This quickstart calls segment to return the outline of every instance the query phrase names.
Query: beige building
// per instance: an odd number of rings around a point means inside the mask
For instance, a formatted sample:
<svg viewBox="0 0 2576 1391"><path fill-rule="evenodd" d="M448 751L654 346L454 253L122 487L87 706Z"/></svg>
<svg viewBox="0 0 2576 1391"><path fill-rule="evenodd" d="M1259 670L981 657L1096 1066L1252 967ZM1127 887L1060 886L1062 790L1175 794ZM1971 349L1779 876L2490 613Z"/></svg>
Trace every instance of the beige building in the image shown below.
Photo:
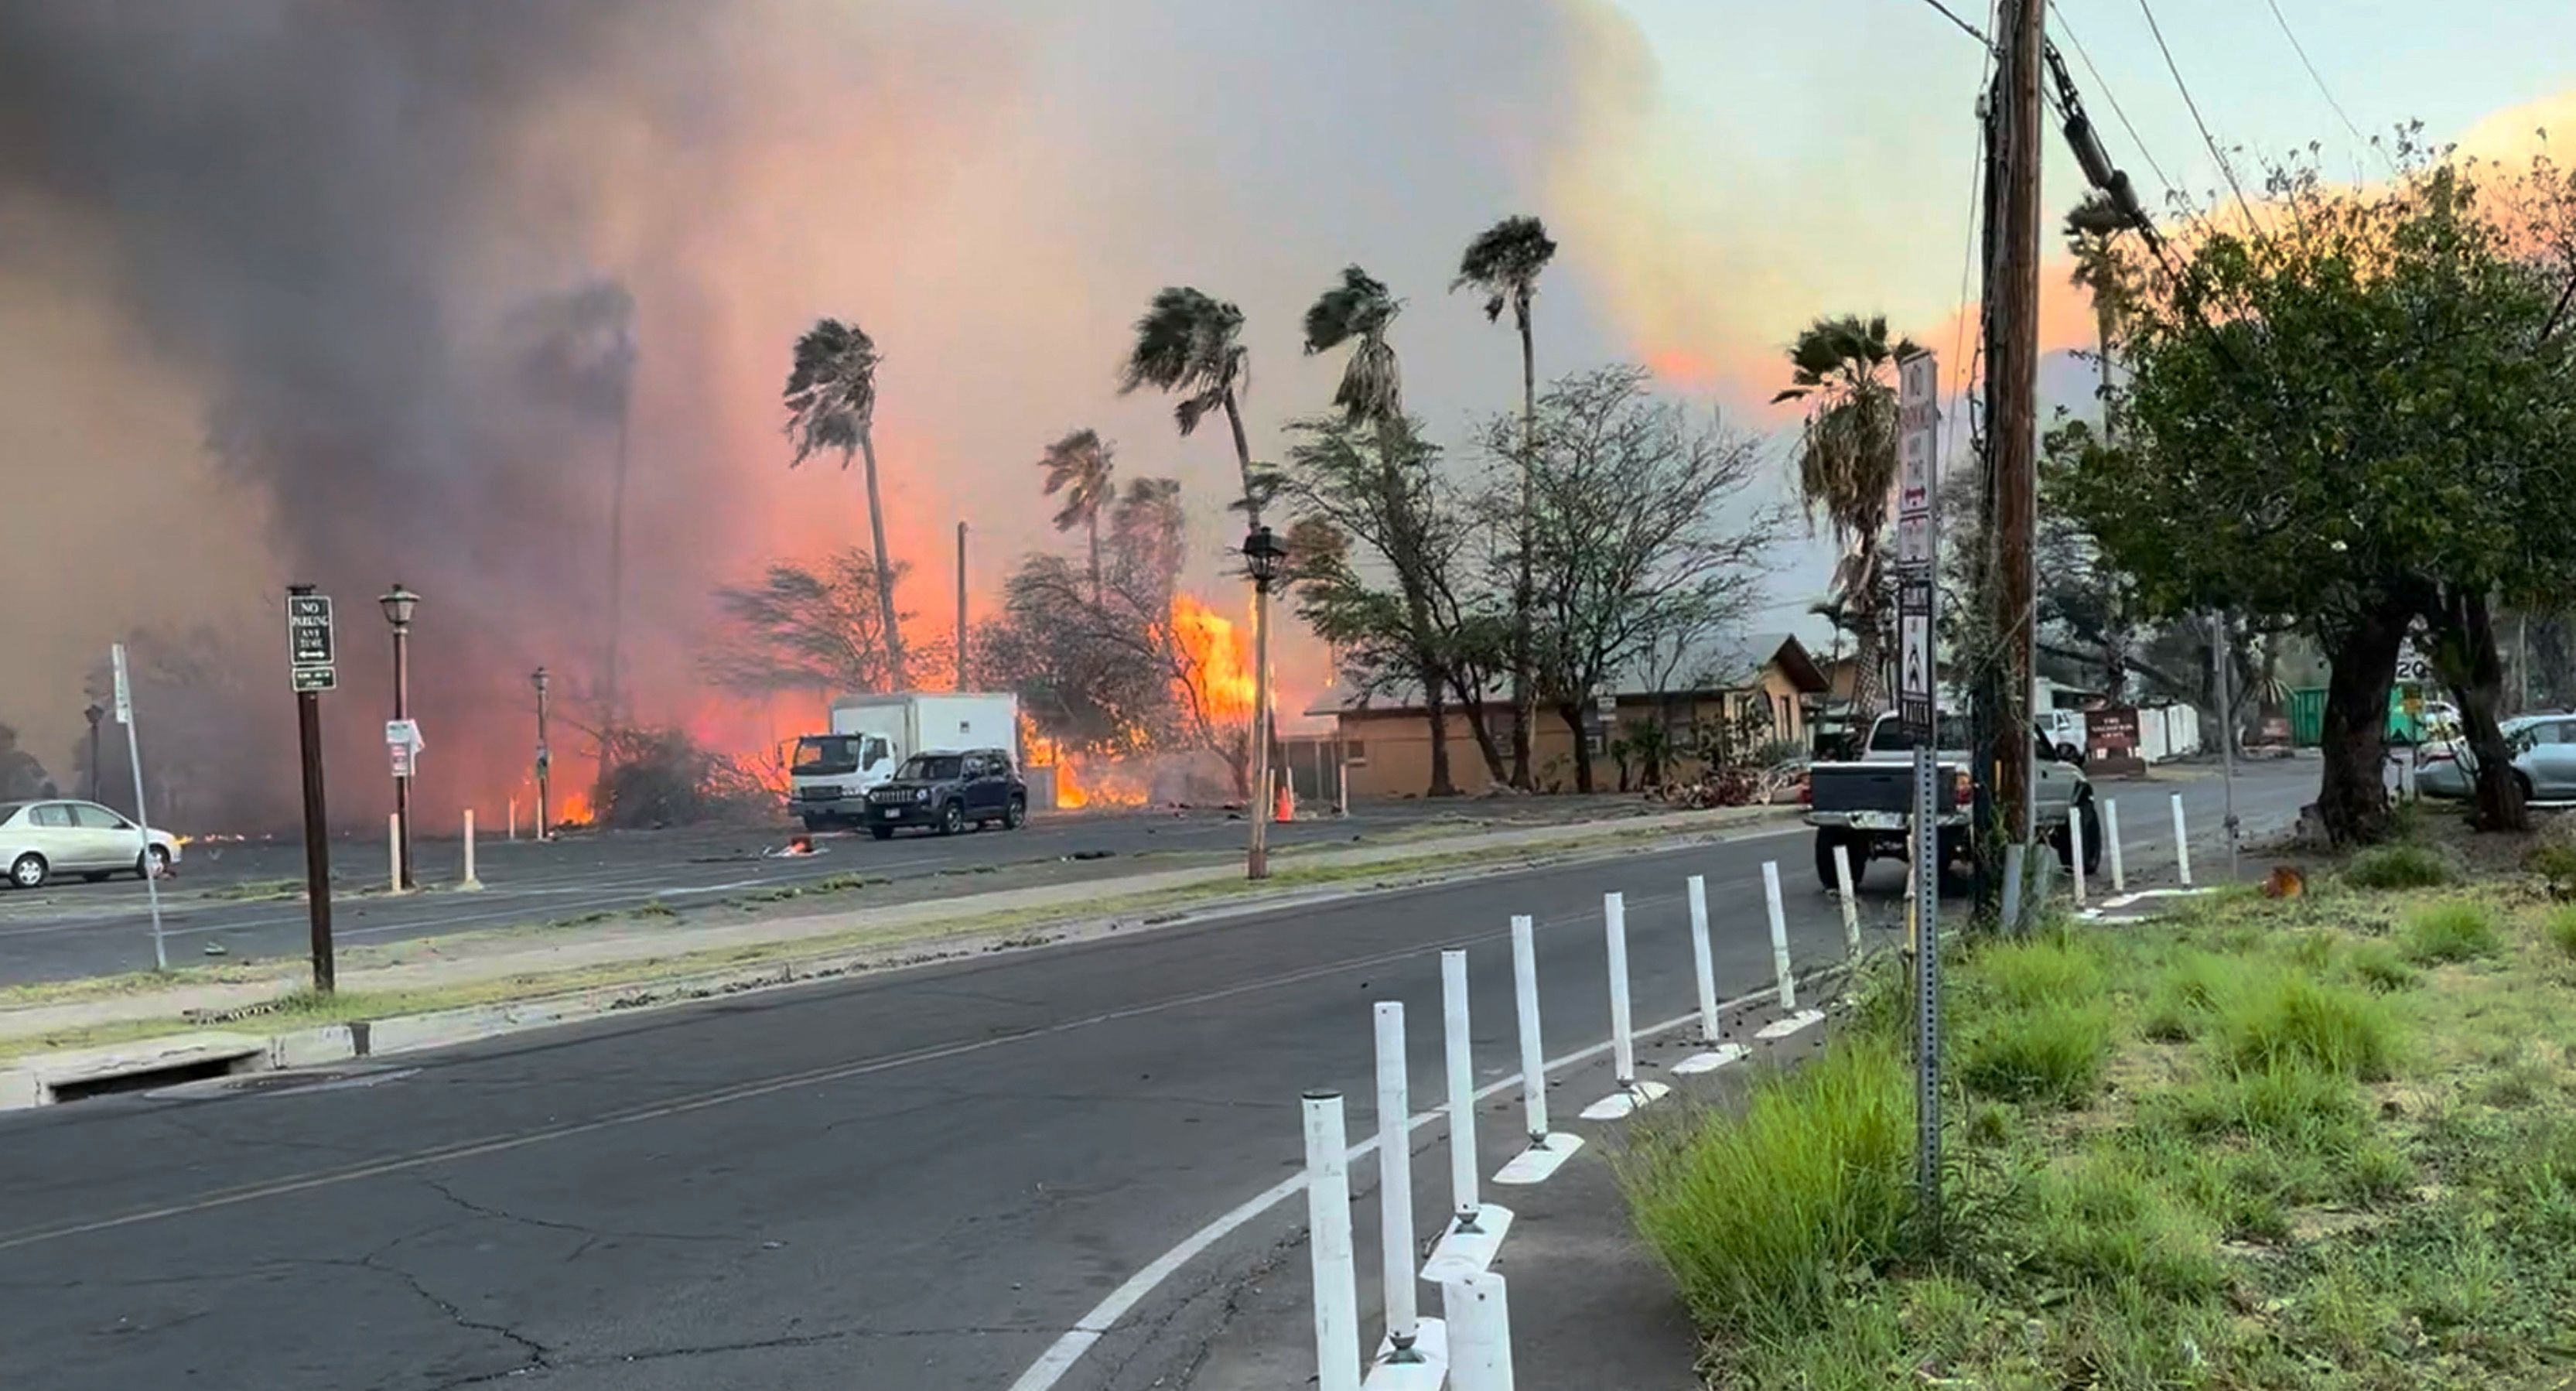
<svg viewBox="0 0 2576 1391"><path fill-rule="evenodd" d="M1776 739L1806 745L1809 704L1826 694L1826 678L1803 645L1788 634L1761 634L1728 645L1695 661L1675 661L1662 679L1625 678L1583 711L1580 730L1570 727L1558 709L1542 704L1533 729L1533 775L1539 791L1571 792L1576 785L1575 741L1579 734L1595 739L1593 765L1596 791L1618 791L1620 766L1601 740L1605 719L1610 736L1630 744L1641 725L1659 732L1661 745L1672 751L1659 771L1666 781L1692 776L1698 763L1685 752L1712 743L1744 751ZM1353 799L1424 795L1430 784L1431 744L1428 718L1417 691L1362 694L1337 685L1323 693L1305 713L1335 721L1330 741L1340 749ZM1452 780L1461 794L1478 795L1493 789L1493 780L1465 712L1452 704L1447 709L1447 746ZM1486 704L1485 721L1508 769L1512 713L1505 698ZM1634 752L1627 761L1630 787L1642 786L1648 771Z"/></svg>

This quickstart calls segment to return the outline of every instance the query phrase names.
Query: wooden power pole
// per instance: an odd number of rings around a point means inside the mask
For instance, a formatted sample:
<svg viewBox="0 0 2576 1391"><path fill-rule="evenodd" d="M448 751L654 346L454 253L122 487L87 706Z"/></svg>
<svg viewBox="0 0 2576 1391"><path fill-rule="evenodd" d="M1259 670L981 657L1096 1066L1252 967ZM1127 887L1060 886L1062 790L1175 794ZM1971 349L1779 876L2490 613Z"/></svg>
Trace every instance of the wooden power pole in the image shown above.
<svg viewBox="0 0 2576 1391"><path fill-rule="evenodd" d="M2028 844L2035 840L2031 727L2035 672L2036 386L2042 120L2043 0L2004 0L2004 19L1999 36L1996 104L1988 123L1992 229L1986 279L1986 347L1989 516L1992 520L1993 618L2000 679L1984 684L1992 742L1993 825L2012 841Z"/></svg>

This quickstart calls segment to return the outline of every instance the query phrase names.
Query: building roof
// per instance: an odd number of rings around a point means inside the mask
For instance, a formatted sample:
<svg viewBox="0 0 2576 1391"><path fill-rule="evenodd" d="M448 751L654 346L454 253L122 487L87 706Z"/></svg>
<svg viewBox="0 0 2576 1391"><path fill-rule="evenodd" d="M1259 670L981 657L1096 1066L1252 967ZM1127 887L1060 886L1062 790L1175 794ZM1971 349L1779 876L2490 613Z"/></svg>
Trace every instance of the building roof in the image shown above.
<svg viewBox="0 0 2576 1391"><path fill-rule="evenodd" d="M1792 633L1766 632L1718 639L1633 664L1600 693L1625 698L1664 695L1715 695L1750 689L1765 670L1776 667L1801 694L1822 694L1829 689L1827 679L1805 646ZM1396 712L1423 708L1420 689L1410 683L1374 692L1359 692L1338 680L1309 703L1304 714L1320 716L1359 711Z"/></svg>

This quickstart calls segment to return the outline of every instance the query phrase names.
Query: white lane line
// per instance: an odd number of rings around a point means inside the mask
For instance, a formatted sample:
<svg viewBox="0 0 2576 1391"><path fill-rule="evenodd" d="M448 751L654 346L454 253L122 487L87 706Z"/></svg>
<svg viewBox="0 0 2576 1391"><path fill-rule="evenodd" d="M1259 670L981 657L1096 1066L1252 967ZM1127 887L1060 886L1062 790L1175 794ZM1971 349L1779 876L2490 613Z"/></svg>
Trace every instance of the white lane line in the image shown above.
<svg viewBox="0 0 2576 1391"><path fill-rule="evenodd" d="M1301 1173L1257 1194L1196 1231L1122 1283L1066 1331L1011 1386L1008 1391L1050 1391L1102 1337L1160 1285L1217 1242L1304 1189L1307 1178ZM1547 1061L1541 1070L1552 1073L1610 1052L1614 1043L1607 1040ZM1698 1021L1695 1007L1691 1012L1637 1030L1638 1037L1652 1037ZM1517 1071L1474 1092L1478 1103L1519 1086L1521 1075ZM1408 1134L1445 1115L1445 1107L1415 1114L1407 1125ZM1742 995L1722 1003L1721 1008L1738 1008L1771 995L1775 987ZM1375 1151L1378 1141L1373 1137L1349 1147L1348 1157L1354 1161Z"/></svg>

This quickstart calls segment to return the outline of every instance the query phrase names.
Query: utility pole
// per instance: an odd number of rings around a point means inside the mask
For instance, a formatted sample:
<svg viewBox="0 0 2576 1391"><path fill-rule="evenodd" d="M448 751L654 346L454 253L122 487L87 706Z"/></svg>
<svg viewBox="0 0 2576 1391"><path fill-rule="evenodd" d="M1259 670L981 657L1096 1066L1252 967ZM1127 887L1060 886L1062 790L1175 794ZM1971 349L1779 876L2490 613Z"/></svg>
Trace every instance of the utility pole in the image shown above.
<svg viewBox="0 0 2576 1391"><path fill-rule="evenodd" d="M956 598L955 640L956 644L956 674L955 689L962 693L968 689L967 600L967 523L961 520L957 526Z"/></svg>
<svg viewBox="0 0 2576 1391"><path fill-rule="evenodd" d="M93 802L100 802L100 759L101 755L100 728L102 720L107 712L105 707L93 700L86 706L84 713L89 729L86 799Z"/></svg>
<svg viewBox="0 0 2576 1391"><path fill-rule="evenodd" d="M2030 711L2034 682L2037 314L2040 235L2042 0L2005 0L1997 47L1997 75L1988 115L1989 255L1986 271L1986 493L1994 653L1980 691L1981 721L1990 740L1980 777L1992 788L1992 826L2015 844L2036 841Z"/></svg>
<svg viewBox="0 0 2576 1391"><path fill-rule="evenodd" d="M541 665L533 673L531 679L536 692L536 837L541 842L550 839L550 824L548 806L550 759L548 731L549 674Z"/></svg>

